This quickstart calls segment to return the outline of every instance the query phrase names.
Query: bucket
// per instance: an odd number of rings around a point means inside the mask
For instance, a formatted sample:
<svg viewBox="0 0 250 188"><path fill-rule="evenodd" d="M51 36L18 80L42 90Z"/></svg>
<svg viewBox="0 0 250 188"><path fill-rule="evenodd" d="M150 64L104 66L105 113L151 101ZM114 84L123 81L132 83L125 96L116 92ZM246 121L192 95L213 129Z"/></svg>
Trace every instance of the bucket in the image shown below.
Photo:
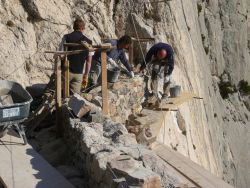
<svg viewBox="0 0 250 188"><path fill-rule="evenodd" d="M170 88L170 96L173 98L180 96L181 92L181 86L177 85L175 86Z"/></svg>
<svg viewBox="0 0 250 188"><path fill-rule="evenodd" d="M111 69L107 69L107 78L108 82L113 83L117 82L120 74L120 69L118 68L113 68Z"/></svg>

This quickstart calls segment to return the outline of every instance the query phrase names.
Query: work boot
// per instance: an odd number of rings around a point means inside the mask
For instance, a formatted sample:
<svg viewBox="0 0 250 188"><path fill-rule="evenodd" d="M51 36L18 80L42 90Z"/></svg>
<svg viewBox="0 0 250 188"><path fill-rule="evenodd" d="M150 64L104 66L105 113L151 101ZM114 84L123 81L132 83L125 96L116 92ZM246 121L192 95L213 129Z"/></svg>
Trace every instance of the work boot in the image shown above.
<svg viewBox="0 0 250 188"><path fill-rule="evenodd" d="M154 95L153 95L149 97L148 98L147 102L150 104L155 104L157 100L157 97Z"/></svg>
<svg viewBox="0 0 250 188"><path fill-rule="evenodd" d="M170 86L171 82L166 82L168 83L164 83L163 88L163 96L161 97L165 96L168 96L170 92Z"/></svg>
<svg viewBox="0 0 250 188"><path fill-rule="evenodd" d="M155 108L159 108L161 104L161 99L158 97L154 95L150 97L149 96L147 103L148 103L150 107Z"/></svg>
<svg viewBox="0 0 250 188"><path fill-rule="evenodd" d="M168 100L169 96L167 94L163 94L161 100Z"/></svg>
<svg viewBox="0 0 250 188"><path fill-rule="evenodd" d="M154 107L157 108L159 108L161 105L161 100L159 98L155 103Z"/></svg>

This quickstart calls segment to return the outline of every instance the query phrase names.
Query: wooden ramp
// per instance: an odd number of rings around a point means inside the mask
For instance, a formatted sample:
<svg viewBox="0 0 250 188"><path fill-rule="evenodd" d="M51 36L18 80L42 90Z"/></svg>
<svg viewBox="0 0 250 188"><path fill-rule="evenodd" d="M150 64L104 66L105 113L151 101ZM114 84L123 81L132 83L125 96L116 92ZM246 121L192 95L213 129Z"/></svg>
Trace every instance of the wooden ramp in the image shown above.
<svg viewBox="0 0 250 188"><path fill-rule="evenodd" d="M71 184L49 164L29 145L22 145L22 140L16 136L7 135L0 139L0 177L4 183L9 188L73 188L75 187Z"/></svg>
<svg viewBox="0 0 250 188"><path fill-rule="evenodd" d="M161 104L160 109L167 109L171 110L177 108L182 104L191 100L192 99L203 99L199 97L194 94L190 93L185 92L187 93L182 93L179 97L171 98L169 98L166 102Z"/></svg>
<svg viewBox="0 0 250 188"><path fill-rule="evenodd" d="M196 94L188 93L183 93L178 97L174 98L170 98L164 103L163 101L158 110L158 112L160 117L159 118L157 123L158 125L155 124L155 125L150 126L151 129L153 133L153 135L156 135L156 138L159 134L161 129L164 124L166 117L171 114L169 113L172 111L178 110L178 107L184 103L190 101L195 98L200 98L195 95Z"/></svg>
<svg viewBox="0 0 250 188"><path fill-rule="evenodd" d="M177 110L180 105L191 100L194 98L202 99L191 93L182 93L181 96L174 98L170 98L166 101L164 103L164 100L159 108L149 109L145 108L141 111L141 115L140 116L132 117L129 121L127 128L137 135L137 139L140 143L145 144L145 143L149 145L156 141L156 139L158 136L166 118L170 113L173 110ZM150 129L150 133L151 135L152 136L148 137L145 135L146 129ZM139 130L139 134L138 131L133 131L133 127L136 127L137 125L140 127L136 130Z"/></svg>
<svg viewBox="0 0 250 188"><path fill-rule="evenodd" d="M194 162L182 155L166 146L166 145L157 142L152 145L152 150L160 157L179 172L192 182L198 187L207 188L233 188L232 186L224 182L224 181L217 177L213 175L208 171Z"/></svg>

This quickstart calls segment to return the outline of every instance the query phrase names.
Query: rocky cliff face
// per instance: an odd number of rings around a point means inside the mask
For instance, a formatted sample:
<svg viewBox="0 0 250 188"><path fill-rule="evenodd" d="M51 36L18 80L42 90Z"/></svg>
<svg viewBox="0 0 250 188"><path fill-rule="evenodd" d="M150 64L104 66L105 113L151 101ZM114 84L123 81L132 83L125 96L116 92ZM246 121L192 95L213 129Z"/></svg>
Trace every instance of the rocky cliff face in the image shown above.
<svg viewBox="0 0 250 188"><path fill-rule="evenodd" d="M171 44L175 51L176 66L173 74L175 82L181 85L183 90L195 93L205 99L201 100L194 100L180 107L178 113L172 113L172 117L166 120L166 124L159 139L161 141L177 150L237 187L243 188L250 184L250 163L249 159L250 133L250 113L245 104L249 103L249 98L241 96L240 92L235 92L226 99L221 97L219 85L224 82L237 86L240 80L246 80L250 83L250 58L249 54L250 50L250 1L246 0L195 0L189 1L179 0L157 3L149 3L143 0L107 0L103 1L85 0L46 0L42 1L36 0L0 0L0 49L0 77L16 80L25 85L34 84L40 82L46 82L53 68L52 56L43 54L44 50L55 49L63 35L71 30L72 21L75 16L81 16L86 20L87 26L86 31L87 35L93 38L94 42L100 42L100 37L118 37L125 33L142 37L155 37L157 41L164 41ZM135 45L137 61L142 56L139 46ZM179 130L180 124L186 128L185 134ZM151 45L142 44L143 51Z"/></svg>

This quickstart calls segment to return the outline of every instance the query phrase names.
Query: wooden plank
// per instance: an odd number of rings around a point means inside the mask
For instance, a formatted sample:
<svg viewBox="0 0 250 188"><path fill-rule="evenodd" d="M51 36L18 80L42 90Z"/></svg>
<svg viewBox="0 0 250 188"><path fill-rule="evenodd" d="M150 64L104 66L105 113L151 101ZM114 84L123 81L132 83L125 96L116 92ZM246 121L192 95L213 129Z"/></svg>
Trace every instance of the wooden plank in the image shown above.
<svg viewBox="0 0 250 188"><path fill-rule="evenodd" d="M89 50L84 49L86 50L81 50L67 51L68 52L62 51L44 51L44 53L50 53L60 55L68 55L79 54L83 52L88 51Z"/></svg>
<svg viewBox="0 0 250 188"><path fill-rule="evenodd" d="M58 57L57 59L56 57L55 67L56 83L56 114L56 122L57 132L59 136L62 134L62 128L61 124L62 116L61 110L62 102L62 98L61 83L62 79L61 70L61 62Z"/></svg>
<svg viewBox="0 0 250 188"><path fill-rule="evenodd" d="M65 51L44 51L44 53L55 54L60 55L58 56L72 55L79 54L83 52L89 51L90 52L94 52L101 49L95 48L94 48L90 50L85 49L83 50L79 50Z"/></svg>
<svg viewBox="0 0 250 188"><path fill-rule="evenodd" d="M178 171L184 175L189 179L191 180L200 187L209 188L233 188L233 187L209 172L202 167L175 151L170 149L169 147L163 144L159 143L156 143L152 145L152 150L160 157L165 161L172 166Z"/></svg>
<svg viewBox="0 0 250 188"><path fill-rule="evenodd" d="M150 4L154 4L157 3L155 4L159 3L163 3L164 2L165 3L173 0L161 0L159 1L154 1L144 2L147 4L152 3Z"/></svg>
<svg viewBox="0 0 250 188"><path fill-rule="evenodd" d="M150 42L155 41L155 38L148 38L150 37L146 38L136 38L132 37L132 40L138 42Z"/></svg>
<svg viewBox="0 0 250 188"><path fill-rule="evenodd" d="M84 46L82 44L78 43L64 43L64 46L67 47L82 47L84 50Z"/></svg>
<svg viewBox="0 0 250 188"><path fill-rule="evenodd" d="M85 49L89 50L93 49L93 46L85 41L82 41L81 44Z"/></svg>
<svg viewBox="0 0 250 188"><path fill-rule="evenodd" d="M131 37L132 41L135 41L140 42L138 41L142 42L146 42L155 41L155 38L149 37L142 37L138 38L134 37ZM101 40L103 41L112 40L119 40L116 38L102 38Z"/></svg>
<svg viewBox="0 0 250 188"><path fill-rule="evenodd" d="M107 115L109 114L108 105L109 107L108 102L108 93L107 76L107 58L106 51L104 50L102 50L101 55L101 61L102 77L102 109L104 114Z"/></svg>
<svg viewBox="0 0 250 188"><path fill-rule="evenodd" d="M64 51L44 51L44 53L47 53L56 54L60 56L69 55L80 54L80 53L88 51L88 52L92 52L99 51L105 49L116 49L116 47L111 46L113 47L103 46L105 47L100 48L102 47L98 48L94 48L87 50L89 49L80 50L66 51L68 52Z"/></svg>
<svg viewBox="0 0 250 188"><path fill-rule="evenodd" d="M196 95L192 93L183 92L179 97L171 98L170 98L165 102L167 103L162 103L160 107L161 108L166 108L164 109L168 108L170 110L178 108L179 105L183 104L183 103L188 101L194 98L195 96L196 98Z"/></svg>
<svg viewBox="0 0 250 188"><path fill-rule="evenodd" d="M44 188L73 188L74 186L67 180L54 168L37 153L29 144L23 146L23 140L17 136L14 132L10 132L10 133L4 136L0 141L0 176L8 188L33 188L37 187Z"/></svg>
<svg viewBox="0 0 250 188"><path fill-rule="evenodd" d="M134 62L133 58L134 54L134 43L133 40L129 48L129 62L132 67L133 64L133 60Z"/></svg>
<svg viewBox="0 0 250 188"><path fill-rule="evenodd" d="M111 43L103 43L100 45L95 45L96 48L99 48L103 50L106 49L114 49L118 48L114 46L113 47Z"/></svg>
<svg viewBox="0 0 250 188"><path fill-rule="evenodd" d="M112 48L111 44L110 43L106 43L99 45L91 45L87 43L88 44L84 43L64 43L64 46L67 47L83 47L84 50L85 48L85 50L90 48L90 46L93 48L97 48L101 49Z"/></svg>

